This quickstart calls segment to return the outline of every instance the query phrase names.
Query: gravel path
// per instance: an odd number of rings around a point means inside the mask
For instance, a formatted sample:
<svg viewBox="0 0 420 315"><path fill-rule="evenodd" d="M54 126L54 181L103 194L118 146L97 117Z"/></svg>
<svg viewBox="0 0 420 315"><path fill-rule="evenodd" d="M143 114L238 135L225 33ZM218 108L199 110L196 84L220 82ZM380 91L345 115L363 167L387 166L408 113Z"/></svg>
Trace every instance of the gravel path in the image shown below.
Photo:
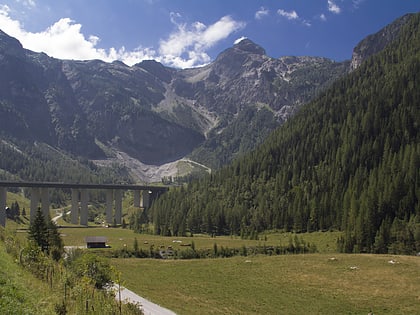
<svg viewBox="0 0 420 315"><path fill-rule="evenodd" d="M148 300L125 288L121 286L121 299L123 302L138 303L140 304L143 311L145 315L177 315L172 311L160 306ZM119 300L118 285L114 284L114 289L116 293L116 299Z"/></svg>

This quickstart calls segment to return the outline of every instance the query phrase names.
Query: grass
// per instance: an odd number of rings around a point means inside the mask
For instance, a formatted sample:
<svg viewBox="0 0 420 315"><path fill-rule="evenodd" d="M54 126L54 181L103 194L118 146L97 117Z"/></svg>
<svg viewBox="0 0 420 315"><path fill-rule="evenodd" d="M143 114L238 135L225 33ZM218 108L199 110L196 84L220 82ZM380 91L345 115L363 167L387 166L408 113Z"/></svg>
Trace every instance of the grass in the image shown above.
<svg viewBox="0 0 420 315"><path fill-rule="evenodd" d="M0 264L1 268L0 273L0 314L55 314L54 305L58 300L57 296L50 291L46 283L43 283L28 272L20 268L5 251L4 243L0 241Z"/></svg>
<svg viewBox="0 0 420 315"><path fill-rule="evenodd" d="M341 232L315 232L296 235L307 243L316 244L319 254L272 256L239 256L227 259L178 260L136 259L112 259L112 264L121 272L124 285L135 292L181 314L366 314L371 310L376 314L419 314L420 304L420 257L380 255L352 255L336 254L336 240ZM194 243L196 249L210 249L214 246L234 248L263 245L271 246L286 245L294 238L294 234L274 231L259 235L259 240L243 240L238 237L220 236L214 238L204 235L194 235L194 237L162 237L153 235L137 234L127 229L92 226L88 228L70 226L60 228L65 245L78 246L85 246L85 236L106 236L112 249L133 248L135 237L141 249L149 249L151 245L178 248L182 245ZM37 302L34 284L28 275L22 276L21 270L10 270L14 267L0 255L0 265L5 267L0 274L0 283L1 303L5 303L3 297L16 291L23 310L33 303L35 309L43 302ZM5 275L14 275L10 285ZM22 238L27 233L17 233ZM395 264L388 263L395 259ZM329 260L333 256L337 260ZM19 204L26 202L22 199Z"/></svg>
<svg viewBox="0 0 420 315"><path fill-rule="evenodd" d="M122 274L122 278L126 286L137 293L180 314L366 314L371 310L376 314L418 314L420 303L420 261L419 257L378 255L335 255L336 260L330 260L331 255L321 254L302 255L237 257L226 259L184 260L116 259L111 261ZM388 263L392 259L397 260L395 264Z"/></svg>
<svg viewBox="0 0 420 315"><path fill-rule="evenodd" d="M125 247L133 250L134 244L134 239L136 238L140 248L148 250L152 244L156 247L164 246L182 249L185 245L194 243L196 249L212 249L215 243L219 247L237 248L264 245L270 246L283 245L287 245L292 237L292 240L296 234L300 239L315 245L320 253L331 253L336 251L336 240L341 232L319 232L298 234L274 232L269 233L265 235L260 235L260 240L248 240L235 236L223 236L211 237L207 235L196 235L193 237L164 237L155 235L134 233L132 230L119 228L106 228L98 226L89 226L88 228L80 227L64 227L60 229L65 245L70 246L81 246L85 245L85 236L105 236L108 240L108 244L114 249L121 249Z"/></svg>

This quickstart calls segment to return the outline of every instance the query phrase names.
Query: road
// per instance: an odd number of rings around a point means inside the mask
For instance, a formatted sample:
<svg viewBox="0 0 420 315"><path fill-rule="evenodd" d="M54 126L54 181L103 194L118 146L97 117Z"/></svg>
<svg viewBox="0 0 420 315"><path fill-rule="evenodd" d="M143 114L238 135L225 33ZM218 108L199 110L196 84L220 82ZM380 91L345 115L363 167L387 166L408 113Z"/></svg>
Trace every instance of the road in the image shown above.
<svg viewBox="0 0 420 315"><path fill-rule="evenodd" d="M51 219L56 225L58 220L58 219L62 217L63 215L62 211L61 213L57 215ZM69 215L71 212L72 211L69 211L65 214ZM57 209L56 212L57 214Z"/></svg>
<svg viewBox="0 0 420 315"><path fill-rule="evenodd" d="M121 300L124 302L128 302L136 304L140 304L144 314L147 315L177 315L172 311L160 306L138 295L132 291L126 288L121 286ZM116 299L119 300L118 285L114 284L113 288L116 293ZM56 223L59 218L62 217L62 213L58 215L51 219ZM66 215L70 214L69 210ZM84 246L80 248L86 248Z"/></svg>
<svg viewBox="0 0 420 315"><path fill-rule="evenodd" d="M136 304L136 303L141 305L141 308L145 315L177 315L172 311L160 306L140 296L133 292L128 289L121 286L121 300L124 302L128 302ZM116 293L116 299L119 300L118 285L114 283L114 289Z"/></svg>

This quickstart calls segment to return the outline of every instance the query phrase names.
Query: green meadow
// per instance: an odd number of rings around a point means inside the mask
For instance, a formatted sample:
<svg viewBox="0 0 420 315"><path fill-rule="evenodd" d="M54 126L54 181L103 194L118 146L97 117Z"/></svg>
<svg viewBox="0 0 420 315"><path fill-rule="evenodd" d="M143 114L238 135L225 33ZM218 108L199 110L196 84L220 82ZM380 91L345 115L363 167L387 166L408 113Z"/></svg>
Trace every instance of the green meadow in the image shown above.
<svg viewBox="0 0 420 315"><path fill-rule="evenodd" d="M133 249L134 245L134 241L136 238L140 249L149 250L151 245L155 247L167 247L171 246L175 249L184 249L193 244L196 249L212 249L215 244L220 248L236 248L258 246L275 246L280 245L285 246L296 237L300 240L315 245L318 252L327 253L331 253L336 251L336 240L342 234L339 232L320 232L296 234L290 233L273 232L259 235L259 240L254 240L242 239L237 236L223 236L211 237L207 235L195 235L192 237L164 237L156 235L135 233L131 230L118 228L109 228L97 226L79 227L66 226L59 229L66 246L81 246L85 245L85 236L105 236L108 240L107 244L113 249L122 249L124 248Z"/></svg>
<svg viewBox="0 0 420 315"><path fill-rule="evenodd" d="M61 229L65 245L84 246L84 236L106 236L111 249L94 250L98 253L126 248L133 249L134 238L138 241L139 248L147 250L151 245L184 249L182 245L194 243L196 249L210 249L214 246L234 248L265 245L270 246L285 245L296 236L300 239L313 244L317 247L319 253L313 254L266 256L262 255L204 259L178 260L141 259L135 258L115 258L110 261L120 273L125 286L137 293L180 314L368 314L371 310L375 314L417 314L420 306L420 257L383 255L337 254L335 244L340 232L319 232L298 234L275 232L260 235L258 240L245 240L238 237L211 237L204 235L196 235L192 237L165 237L143 234L137 234L128 229L95 227L83 228L66 227Z"/></svg>
<svg viewBox="0 0 420 315"><path fill-rule="evenodd" d="M337 254L336 245L337 238L341 236L341 232L318 232L297 234L274 231L259 234L257 240L242 239L236 236L221 236L213 237L198 234L191 237L164 237L147 234L138 234L128 229L108 228L93 224L88 227L78 227L59 220L61 236L66 246L85 246L85 236L106 236L110 248L89 250L98 254L107 256L114 251L123 249L134 250L135 239L141 250L172 247L177 250L190 249L237 248L263 246L284 246L297 240L316 247L318 253L310 254L267 256L263 255L236 256L229 258L192 259L186 260L176 259L112 258L111 263L120 274L124 286L144 297L149 299L182 315L195 314L368 314L371 310L375 314L420 314L420 257L405 256L348 254ZM12 262L0 255L1 265L6 266L0 276L2 304L3 309L7 309L8 294L12 297L21 296L21 309L39 308L34 292L49 294L47 289L30 280L30 276L13 267ZM22 219L22 225L7 220L7 230L18 230L17 237L26 238L27 219ZM28 210L29 206L24 198L18 201ZM63 210L51 210L51 217ZM55 302L50 300L49 307Z"/></svg>
<svg viewBox="0 0 420 315"><path fill-rule="evenodd" d="M345 255L309 254L301 255L237 257L224 259L178 260L127 259L113 259L112 264L121 272L124 285L139 294L180 314L368 314L371 310L375 314L419 314L420 304L420 257L377 255Z"/></svg>

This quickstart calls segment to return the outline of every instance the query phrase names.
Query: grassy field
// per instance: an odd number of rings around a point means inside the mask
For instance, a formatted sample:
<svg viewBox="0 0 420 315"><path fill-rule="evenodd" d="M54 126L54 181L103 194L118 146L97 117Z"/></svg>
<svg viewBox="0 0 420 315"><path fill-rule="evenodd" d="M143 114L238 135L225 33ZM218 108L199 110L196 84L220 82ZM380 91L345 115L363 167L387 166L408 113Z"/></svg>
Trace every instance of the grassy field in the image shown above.
<svg viewBox="0 0 420 315"><path fill-rule="evenodd" d="M325 253L331 253L336 251L336 241L341 232L319 232L298 234L274 232L260 235L259 240L246 240L236 236L223 236L211 237L207 235L196 235L193 237L163 237L155 235L134 233L132 230L119 228L106 228L98 226L89 226L88 228L80 227L64 227L59 229L66 246L81 246L85 245L85 236L105 236L108 240L108 244L114 249L121 249L125 247L133 249L135 237L137 240L140 248L148 250L152 244L156 247L164 246L182 249L185 245L194 243L196 249L212 249L215 243L218 247L239 248L243 246L254 246L265 245L270 246L283 245L287 245L291 238L297 237L305 241L316 245L318 252Z"/></svg>
<svg viewBox="0 0 420 315"><path fill-rule="evenodd" d="M376 314L420 314L420 257L377 255L344 255L310 254L304 255L237 257L225 259L180 260L122 259L113 259L112 263L121 273L125 285L139 294L180 314L367 314L372 311Z"/></svg>
<svg viewBox="0 0 420 315"><path fill-rule="evenodd" d="M316 245L318 254L271 256L255 256L209 259L183 260L168 260L123 258L110 260L116 269L121 272L124 285L135 292L182 315L195 314L367 314L372 311L376 314L420 314L420 257L380 255L348 255L336 253L336 241L341 232L319 232L298 234L282 233L276 231L260 234L258 240L243 240L238 237L197 235L193 237L165 237L143 234L137 234L130 230L119 228L108 228L92 225L86 228L69 225L60 229L64 243L68 246L85 246L85 236L106 236L112 251L124 248L133 249L136 238L141 249L148 250L151 245L183 249L181 245L194 244L196 249L212 249L216 243L218 247L238 248L256 246L284 246L297 236L301 240ZM32 303L37 307L44 302L36 302L36 295L31 294L38 290L31 285L30 280L19 271L9 269L10 263L0 256L0 265L7 266L0 275L0 291L3 305L8 301L2 298L14 290L22 297L23 309ZM17 274L17 284L11 287L7 281L6 274ZM8 229L20 229L24 227L8 221ZM26 230L20 230L19 237L26 238ZM19 204L29 208L24 199L19 199ZM57 211L52 211L53 217ZM63 225L64 221L58 223Z"/></svg>
<svg viewBox="0 0 420 315"><path fill-rule="evenodd" d="M335 243L339 232L316 232L300 234L297 236L317 246L319 254L275 256L241 256L225 259L178 260L134 259L112 259L112 263L122 274L124 284L133 291L180 314L366 314L371 310L376 314L415 314L420 307L420 257L377 255L352 255L336 254ZM243 246L272 245L286 245L294 234L274 232L260 235L260 240L243 240L237 237L211 237L197 234L193 237L164 237L134 233L130 229L91 227L89 228L61 228L66 245L84 246L84 236L106 236L112 249L133 248L134 238L138 240L140 248L147 249L152 245L179 248L183 244L194 242L196 249L211 248L216 244L220 247L239 248ZM394 265L390 261L395 259Z"/></svg>

